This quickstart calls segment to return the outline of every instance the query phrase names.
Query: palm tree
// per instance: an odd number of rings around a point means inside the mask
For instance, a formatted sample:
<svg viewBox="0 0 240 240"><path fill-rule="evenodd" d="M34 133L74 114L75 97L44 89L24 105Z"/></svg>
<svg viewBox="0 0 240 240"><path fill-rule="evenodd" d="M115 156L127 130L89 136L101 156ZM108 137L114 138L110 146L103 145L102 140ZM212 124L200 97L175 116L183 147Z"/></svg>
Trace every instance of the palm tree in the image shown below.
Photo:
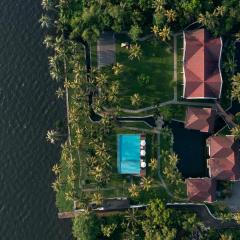
<svg viewBox="0 0 240 240"><path fill-rule="evenodd" d="M129 194L130 192L131 197L138 197L139 195L139 189L137 185L135 184L130 184L132 185L128 188Z"/></svg>
<svg viewBox="0 0 240 240"><path fill-rule="evenodd" d="M134 106L139 106L141 102L141 99L139 94L137 93L136 93L132 95L130 99L131 99L131 104Z"/></svg>
<svg viewBox="0 0 240 240"><path fill-rule="evenodd" d="M237 74L233 76L231 80L232 80L232 85L231 92L232 98L237 100L240 101L240 73L237 73Z"/></svg>
<svg viewBox="0 0 240 240"><path fill-rule="evenodd" d="M149 177L143 177L141 180L141 184L143 189L147 191L149 191L150 187L151 188L153 181L153 179Z"/></svg>
<svg viewBox="0 0 240 240"><path fill-rule="evenodd" d="M118 75L122 73L123 69L123 65L117 62L112 68L113 71L115 75Z"/></svg>
<svg viewBox="0 0 240 240"><path fill-rule="evenodd" d="M153 2L153 7L155 8L155 12L158 12L162 10L164 5L165 5L166 1L164 0L156 0L154 1Z"/></svg>
<svg viewBox="0 0 240 240"><path fill-rule="evenodd" d="M170 22L174 22L176 19L176 11L171 9L170 10L166 10L165 15L167 17L167 21Z"/></svg>
<svg viewBox="0 0 240 240"><path fill-rule="evenodd" d="M97 156L102 157L106 156L107 152L106 145L107 144L103 143L100 145L96 145L96 150L95 148L96 154Z"/></svg>
<svg viewBox="0 0 240 240"><path fill-rule="evenodd" d="M119 93L120 85L118 81L117 82L113 82L109 88L108 95L108 101L112 103L116 103L118 99L117 97Z"/></svg>
<svg viewBox="0 0 240 240"><path fill-rule="evenodd" d="M159 27L155 25L151 28L151 29L155 36L158 36L159 32Z"/></svg>
<svg viewBox="0 0 240 240"><path fill-rule="evenodd" d="M170 28L165 25L159 32L159 34L158 32L159 36L163 41L170 40Z"/></svg>
<svg viewBox="0 0 240 240"><path fill-rule="evenodd" d="M156 170L157 168L158 163L156 158L151 158L150 161L149 165L152 171Z"/></svg>
<svg viewBox="0 0 240 240"><path fill-rule="evenodd" d="M198 18L198 22L201 24L202 24L211 30L214 30L219 22L217 20L214 15L211 15L207 10L204 16L202 13L201 13Z"/></svg>
<svg viewBox="0 0 240 240"><path fill-rule="evenodd" d="M61 168L58 164L54 164L52 168L52 172L56 175L58 175L60 173L61 169Z"/></svg>
<svg viewBox="0 0 240 240"><path fill-rule="evenodd" d="M67 176L67 180L68 184L71 184L69 185L74 186L74 181L76 180L76 176L73 172L73 171Z"/></svg>
<svg viewBox="0 0 240 240"><path fill-rule="evenodd" d="M97 205L101 205L103 201L103 197L101 193L99 192L97 192L93 194L91 200L93 202L97 204Z"/></svg>
<svg viewBox="0 0 240 240"><path fill-rule="evenodd" d="M169 159L169 164L172 166L176 166L177 162L179 161L178 157L176 153L171 153L171 155L170 153L168 157Z"/></svg>
<svg viewBox="0 0 240 240"><path fill-rule="evenodd" d="M108 80L108 78L106 74L102 73L97 76L96 77L97 84L98 86L102 86L106 84Z"/></svg>
<svg viewBox="0 0 240 240"><path fill-rule="evenodd" d="M71 87L71 83L69 81L65 81L64 84L64 88L66 88L67 89Z"/></svg>
<svg viewBox="0 0 240 240"><path fill-rule="evenodd" d="M238 41L239 43L240 39L240 32L239 32L235 34L236 41Z"/></svg>
<svg viewBox="0 0 240 240"><path fill-rule="evenodd" d="M65 91L61 88L59 87L56 91L57 98L63 98Z"/></svg>
<svg viewBox="0 0 240 240"><path fill-rule="evenodd" d="M46 137L47 141L48 141L53 144L60 139L61 134L57 131L55 130L49 130L47 131L47 135Z"/></svg>
<svg viewBox="0 0 240 240"><path fill-rule="evenodd" d="M52 187L55 192L59 192L60 189L62 184L61 183L59 178L58 177L55 181L55 182L52 183Z"/></svg>
<svg viewBox="0 0 240 240"><path fill-rule="evenodd" d="M42 3L41 4L43 9L47 11L53 8L54 6L53 1L51 0L42 0Z"/></svg>
<svg viewBox="0 0 240 240"><path fill-rule="evenodd" d="M130 46L129 53L129 59L132 60L136 58L137 58L139 61L142 55L142 51L140 45L136 44L134 44Z"/></svg>
<svg viewBox="0 0 240 240"><path fill-rule="evenodd" d="M239 225L240 223L240 212L238 212L234 214L234 218Z"/></svg>
<svg viewBox="0 0 240 240"><path fill-rule="evenodd" d="M233 239L232 235L226 234L221 234L219 240L233 240Z"/></svg>
<svg viewBox="0 0 240 240"><path fill-rule="evenodd" d="M237 126L231 129L231 133L236 139L240 139L240 125Z"/></svg>
<svg viewBox="0 0 240 240"><path fill-rule="evenodd" d="M109 225L101 225L101 230L103 234L103 236L108 237L108 238L112 235L115 230L117 226L118 225L113 223Z"/></svg>
<svg viewBox="0 0 240 240"><path fill-rule="evenodd" d="M65 193L65 199L68 201L73 201L74 197L74 195L73 191L69 191Z"/></svg>
<svg viewBox="0 0 240 240"><path fill-rule="evenodd" d="M54 47L54 40L52 36L48 35L46 35L44 39L43 44L47 47L45 48L50 48Z"/></svg>
<svg viewBox="0 0 240 240"><path fill-rule="evenodd" d="M42 16L39 21L41 25L42 28L46 28L44 27L49 28L51 25L51 21L50 17L46 15L42 15Z"/></svg>
<svg viewBox="0 0 240 240"><path fill-rule="evenodd" d="M217 17L220 16L224 16L224 15L226 11L226 7L224 6L216 6L218 7L214 10L213 15Z"/></svg>

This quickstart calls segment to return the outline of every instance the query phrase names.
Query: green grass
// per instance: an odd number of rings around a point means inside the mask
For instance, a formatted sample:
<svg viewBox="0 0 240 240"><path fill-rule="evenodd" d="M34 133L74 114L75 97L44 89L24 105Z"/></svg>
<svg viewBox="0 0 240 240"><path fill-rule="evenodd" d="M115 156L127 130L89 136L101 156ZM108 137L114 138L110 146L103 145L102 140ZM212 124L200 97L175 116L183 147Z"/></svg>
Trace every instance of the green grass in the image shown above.
<svg viewBox="0 0 240 240"><path fill-rule="evenodd" d="M183 40L182 35L181 35L177 37L177 92L178 100L180 100L182 99L183 91L183 61L182 63L183 55Z"/></svg>
<svg viewBox="0 0 240 240"><path fill-rule="evenodd" d="M172 44L167 44L153 39L138 43L141 47L143 55L140 60L135 59L131 60L128 58L129 54L129 50L120 47L121 42L129 41L125 36L121 36L117 38L116 55L116 61L124 65L124 70L119 79L121 91L120 103L121 107L132 108L130 98L134 93L138 93L142 99L142 103L140 107L151 106L149 105L160 103L169 100L173 98L173 53ZM149 77L149 83L147 84L141 83L137 78L142 74Z"/></svg>

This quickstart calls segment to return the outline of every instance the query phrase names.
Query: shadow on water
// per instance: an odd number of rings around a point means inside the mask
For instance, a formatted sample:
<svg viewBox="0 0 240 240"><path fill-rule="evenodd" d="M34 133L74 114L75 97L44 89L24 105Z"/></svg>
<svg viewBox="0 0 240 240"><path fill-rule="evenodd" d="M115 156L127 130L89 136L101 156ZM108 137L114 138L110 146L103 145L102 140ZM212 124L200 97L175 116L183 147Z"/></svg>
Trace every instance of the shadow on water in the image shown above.
<svg viewBox="0 0 240 240"><path fill-rule="evenodd" d="M57 217L57 210L55 206L55 195L52 190L51 185L54 179L51 169L52 165L59 160L60 147L48 144L45 137L47 130L53 128L56 122L65 118L65 110L64 103L56 99L55 92L57 85L50 78L48 68L48 55L42 43L43 35L38 21L41 16L41 0L12 1L6 0L0 0L0 30L1 34L0 43L1 54L0 59L0 110L1 114L0 123L0 148L1 152L0 159L0 181L1 185L0 198L0 232L2 240L61 240L71 239L71 230L68 223L59 221Z"/></svg>
<svg viewBox="0 0 240 240"><path fill-rule="evenodd" d="M184 178L191 177L208 177L208 172L206 164L206 140L209 135L193 130L189 130L184 127L184 123L176 121L173 121L167 125L172 130L174 137L173 151L179 156L179 163L178 167L182 174Z"/></svg>

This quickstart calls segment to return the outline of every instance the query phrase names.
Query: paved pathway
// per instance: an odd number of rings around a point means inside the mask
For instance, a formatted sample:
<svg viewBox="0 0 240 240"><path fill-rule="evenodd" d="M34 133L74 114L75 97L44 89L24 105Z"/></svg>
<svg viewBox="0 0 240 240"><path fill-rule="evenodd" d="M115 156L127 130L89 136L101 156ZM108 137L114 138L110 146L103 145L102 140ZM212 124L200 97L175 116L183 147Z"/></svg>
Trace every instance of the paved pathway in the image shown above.
<svg viewBox="0 0 240 240"><path fill-rule="evenodd" d="M231 210L233 212L239 212L240 210L240 182L238 181L233 183L232 192L232 196L223 200L228 206Z"/></svg>
<svg viewBox="0 0 240 240"><path fill-rule="evenodd" d="M185 203L168 203L167 206L171 208L182 210L192 211L193 212L202 220L206 227L211 227L216 229L233 228L240 228L240 225L236 223L236 221L235 220L223 221L222 219L218 218L217 218L213 215L211 213L205 204Z"/></svg>

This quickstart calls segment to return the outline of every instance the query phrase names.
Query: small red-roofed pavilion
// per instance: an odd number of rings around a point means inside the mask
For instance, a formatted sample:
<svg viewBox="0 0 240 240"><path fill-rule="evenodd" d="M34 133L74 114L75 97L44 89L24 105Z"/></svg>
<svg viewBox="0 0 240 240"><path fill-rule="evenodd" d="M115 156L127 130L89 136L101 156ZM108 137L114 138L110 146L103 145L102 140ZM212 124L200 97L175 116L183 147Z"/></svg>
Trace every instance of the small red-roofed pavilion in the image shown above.
<svg viewBox="0 0 240 240"><path fill-rule="evenodd" d="M213 131L214 129L215 111L211 108L204 108L188 107L186 111L185 124L185 128L189 129L200 130L198 131L209 133Z"/></svg>
<svg viewBox="0 0 240 240"><path fill-rule="evenodd" d="M216 195L216 183L214 179L208 178L188 178L187 180L186 178L187 190L188 201L201 202L208 202L210 203L215 201Z"/></svg>

